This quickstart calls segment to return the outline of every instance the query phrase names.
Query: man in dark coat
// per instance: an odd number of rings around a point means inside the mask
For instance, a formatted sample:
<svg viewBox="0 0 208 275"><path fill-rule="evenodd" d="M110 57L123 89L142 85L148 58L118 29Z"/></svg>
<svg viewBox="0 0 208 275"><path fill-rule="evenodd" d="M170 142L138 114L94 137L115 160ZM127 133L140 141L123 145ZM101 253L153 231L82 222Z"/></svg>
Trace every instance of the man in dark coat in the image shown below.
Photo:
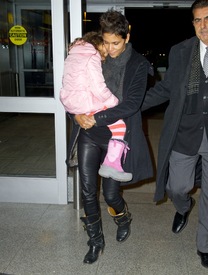
<svg viewBox="0 0 208 275"><path fill-rule="evenodd" d="M208 133L208 80L206 71L203 68L203 62L208 44L208 0L196 0L192 5L191 9L193 17L193 25L195 29L196 36L182 42L172 47L169 56L169 66L164 78L148 91L143 104L142 110L145 110L153 106L158 105L167 101L168 105L164 117L164 123L159 144L158 157L157 177L156 184L155 201L159 201L163 199L166 193L173 203L177 211L173 220L172 231L177 234L181 232L187 224L189 215L194 204L194 199L190 197L190 192L193 188L195 180L195 171L199 158L201 158L202 171L201 184L201 190L199 202L199 222L197 232L197 250L198 254L201 258L201 262L204 267L208 268L208 143L207 139Z"/></svg>

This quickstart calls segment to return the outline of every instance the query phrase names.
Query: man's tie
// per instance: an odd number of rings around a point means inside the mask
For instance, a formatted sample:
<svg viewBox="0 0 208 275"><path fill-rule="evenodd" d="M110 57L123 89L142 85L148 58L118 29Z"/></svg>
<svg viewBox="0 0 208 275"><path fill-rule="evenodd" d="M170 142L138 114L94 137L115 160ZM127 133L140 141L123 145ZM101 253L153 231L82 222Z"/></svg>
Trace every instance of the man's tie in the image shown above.
<svg viewBox="0 0 208 275"><path fill-rule="evenodd" d="M207 78L208 76L208 47L206 47L206 52L204 58L203 65L203 69L206 76Z"/></svg>

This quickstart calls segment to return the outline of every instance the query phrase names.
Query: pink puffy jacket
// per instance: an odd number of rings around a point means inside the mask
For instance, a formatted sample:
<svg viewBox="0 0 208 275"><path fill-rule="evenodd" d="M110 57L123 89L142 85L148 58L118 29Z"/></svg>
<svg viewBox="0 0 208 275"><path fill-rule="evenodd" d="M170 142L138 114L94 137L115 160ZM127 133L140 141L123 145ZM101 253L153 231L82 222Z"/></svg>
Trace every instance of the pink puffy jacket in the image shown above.
<svg viewBox="0 0 208 275"><path fill-rule="evenodd" d="M118 99L111 92L107 87L102 73L101 61L101 57L98 51L94 48L93 44L88 43L83 44L75 44L71 49L65 61L64 68L62 83L62 87L60 93L60 100L64 106L65 110L72 114L86 114L107 108L112 107L118 104Z"/></svg>

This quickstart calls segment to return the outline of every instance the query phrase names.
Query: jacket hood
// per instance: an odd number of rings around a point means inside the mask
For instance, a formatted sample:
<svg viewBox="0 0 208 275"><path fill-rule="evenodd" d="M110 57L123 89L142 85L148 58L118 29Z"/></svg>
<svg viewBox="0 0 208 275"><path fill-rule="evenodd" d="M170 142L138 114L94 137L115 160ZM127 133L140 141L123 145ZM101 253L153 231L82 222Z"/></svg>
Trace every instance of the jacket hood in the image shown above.
<svg viewBox="0 0 208 275"><path fill-rule="evenodd" d="M69 54L76 54L89 55L93 55L97 53L99 53L94 47L93 45L87 42L86 42L83 44L79 43L81 42L76 42L78 43L74 44L72 48L70 49Z"/></svg>

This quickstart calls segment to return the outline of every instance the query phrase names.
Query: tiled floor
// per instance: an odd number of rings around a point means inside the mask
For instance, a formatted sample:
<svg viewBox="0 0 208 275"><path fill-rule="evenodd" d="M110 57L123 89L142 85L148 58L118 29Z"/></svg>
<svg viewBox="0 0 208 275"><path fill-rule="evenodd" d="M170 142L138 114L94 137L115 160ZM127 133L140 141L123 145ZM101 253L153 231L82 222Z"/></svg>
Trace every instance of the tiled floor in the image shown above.
<svg viewBox="0 0 208 275"><path fill-rule="evenodd" d="M152 194L148 193L133 192L125 191L124 196L129 205L129 209L133 216L131 235L127 241L121 244L115 240L116 230L116 226L106 210L106 205L102 200L101 205L103 224L106 246L103 254L99 257L98 261L91 265L83 264L83 258L88 249L86 242L88 240L86 232L83 229L82 224L79 218L83 215L83 210L74 210L73 204L65 205L14 204L8 203L0 203L0 270L1 274L28 275L50 275L54 274L65 275L79 275L77 274L101 275L203 275L207 274L207 270L200 265L200 258L196 255L195 236L197 224L197 203L190 214L188 226L180 234L176 235L171 232L171 227L172 221L175 211L172 205L169 201L157 206L152 202ZM194 196L198 203L198 194Z"/></svg>
<svg viewBox="0 0 208 275"><path fill-rule="evenodd" d="M83 215L83 209L75 211L73 203L66 205L28 204L0 203L0 274L19 275L83 275L160 275L203 275L208 274L208 270L201 266L200 259L196 252L196 245L197 213L199 190L192 195L196 200L196 204L191 213L187 227L178 236L172 233L171 228L175 210L170 200L158 205L153 202L154 185L154 179L124 190L124 197L128 203L129 209L133 216L131 235L127 241L121 244L115 240L116 226L107 212L107 207L101 193L101 209L106 246L104 252L95 264L89 265L83 264L83 258L88 249L87 242L88 238L79 217ZM157 147L162 121L160 116L150 117L148 124L148 137L154 157L157 153Z"/></svg>

